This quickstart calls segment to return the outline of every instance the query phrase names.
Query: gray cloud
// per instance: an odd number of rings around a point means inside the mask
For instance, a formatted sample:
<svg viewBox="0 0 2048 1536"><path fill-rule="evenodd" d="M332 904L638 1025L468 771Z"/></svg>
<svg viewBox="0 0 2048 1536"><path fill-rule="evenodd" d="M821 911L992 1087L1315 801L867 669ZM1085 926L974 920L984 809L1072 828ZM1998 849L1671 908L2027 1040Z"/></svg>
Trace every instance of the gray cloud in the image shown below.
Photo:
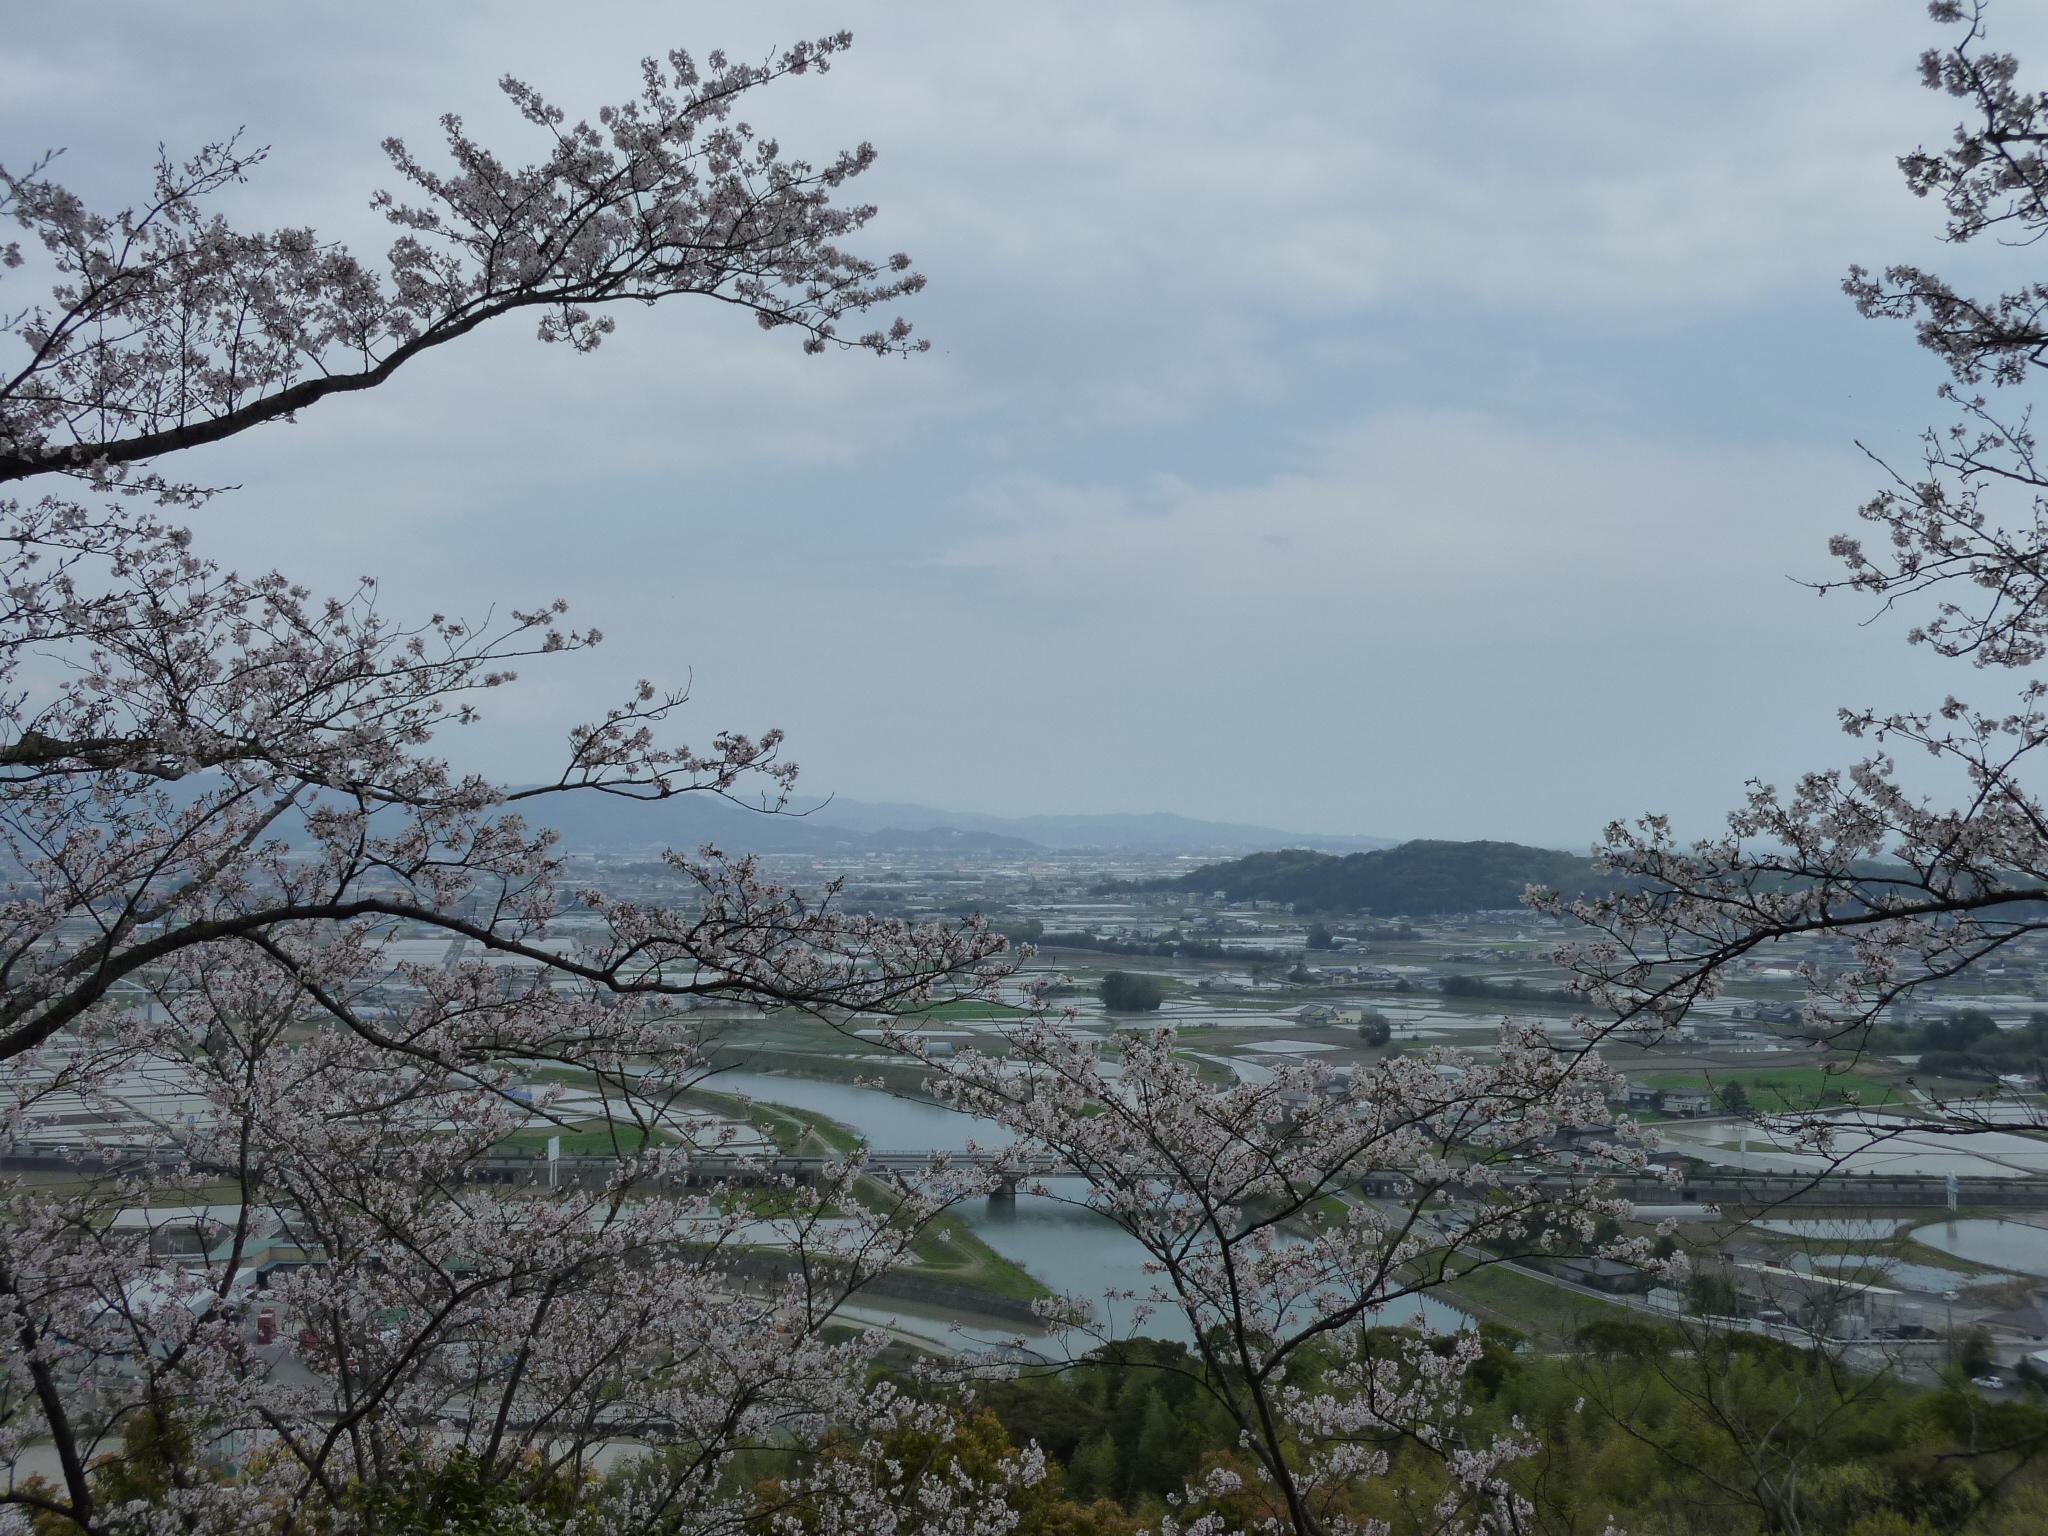
<svg viewBox="0 0 2048 1536"><path fill-rule="evenodd" d="M185 146L243 124L275 154L237 211L382 245L368 202L385 132L428 144L444 109L514 151L522 133L491 85L510 70L582 113L629 89L634 57L678 43L743 51L849 24L861 41L829 78L782 87L750 114L798 152L875 140L876 250L908 247L934 281L911 311L938 351L910 364L807 358L733 314L685 307L630 314L596 357L575 360L502 328L409 370L388 388L214 451L203 468L246 487L204 514L205 548L304 574L379 572L394 607L479 610L561 591L613 637L601 653L541 672L453 750L532 773L557 729L632 676L697 673L693 727L789 725L816 788L1012 811L1162 808L1360 831L1584 836L1609 813L1663 805L1698 824L1735 797L1743 774L1837 759L1835 702L1916 701L1947 684L1844 604L1813 604L1783 578L1813 571L1871 479L1848 436L1898 444L1933 406L1908 340L1856 322L1833 287L1847 261L1929 256L1937 229L1898 185L1892 156L1948 130L1950 107L1916 88L1911 60L1932 34L1915 6L1836 1L1435 7L1068 3L1024 7L759 5L440 7L113 6L89 34L55 6L14 18L0 52L0 156L69 144L65 174L102 201L135 194L156 141ZM2048 20L2011 5L1995 14L2000 39L2048 63Z"/></svg>

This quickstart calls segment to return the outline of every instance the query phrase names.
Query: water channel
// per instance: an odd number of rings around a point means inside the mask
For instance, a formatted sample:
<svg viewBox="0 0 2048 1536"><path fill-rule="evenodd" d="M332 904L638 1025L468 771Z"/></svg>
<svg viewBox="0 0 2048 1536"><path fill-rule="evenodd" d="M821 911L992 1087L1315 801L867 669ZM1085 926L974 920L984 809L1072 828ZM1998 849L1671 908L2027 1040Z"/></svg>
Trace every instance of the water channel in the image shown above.
<svg viewBox="0 0 2048 1536"><path fill-rule="evenodd" d="M1148 1291L1155 1279L1145 1271L1146 1256L1136 1242L1105 1218L1079 1204L1084 1189L1080 1180L1051 1180L1052 1194L1019 1193L1014 1202L966 1201L957 1212L990 1248L1021 1266L1052 1290L1097 1301L1112 1290ZM852 1084L733 1069L704 1080L703 1087L830 1118L855 1131L878 1151L963 1151L972 1143L985 1148L1000 1148L1013 1138L999 1125L934 1104ZM1456 1329L1467 1321L1463 1314L1431 1298L1398 1302L1384 1321L1406 1324L1416 1321L1441 1332ZM1142 1331L1157 1336L1187 1338L1183 1319L1162 1311L1147 1319Z"/></svg>

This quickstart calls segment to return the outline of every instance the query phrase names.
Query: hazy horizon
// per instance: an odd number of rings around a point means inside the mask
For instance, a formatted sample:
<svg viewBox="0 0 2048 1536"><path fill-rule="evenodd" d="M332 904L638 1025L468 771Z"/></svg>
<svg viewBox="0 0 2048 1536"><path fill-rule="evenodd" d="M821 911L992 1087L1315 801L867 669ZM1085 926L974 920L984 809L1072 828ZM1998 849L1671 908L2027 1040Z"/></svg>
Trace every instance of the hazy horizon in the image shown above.
<svg viewBox="0 0 2048 1536"><path fill-rule="evenodd" d="M1423 834L1406 835L1363 827L1294 825L1265 816L1221 817L1193 816L1169 807L1111 807L1054 812L994 809L972 806L926 804L919 802L869 800L865 797L846 796L837 798L867 807L891 806L931 813L1009 821L1026 821L1036 818L1067 820L1074 819L1174 816L1194 821L1262 827L1282 833L1313 837L1383 838L1389 841L1409 841ZM1484 840L1487 834L1474 832L1468 840ZM1595 840L1590 833L1579 842L1589 845Z"/></svg>

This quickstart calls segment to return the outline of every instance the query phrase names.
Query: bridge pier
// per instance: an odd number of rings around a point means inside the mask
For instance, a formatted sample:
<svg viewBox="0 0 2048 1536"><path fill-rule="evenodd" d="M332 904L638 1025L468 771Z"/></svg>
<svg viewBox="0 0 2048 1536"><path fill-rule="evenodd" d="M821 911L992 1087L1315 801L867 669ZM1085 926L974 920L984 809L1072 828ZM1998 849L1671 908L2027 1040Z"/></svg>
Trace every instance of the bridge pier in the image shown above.
<svg viewBox="0 0 2048 1536"><path fill-rule="evenodd" d="M1018 1178L1013 1174L1002 1176L994 1187L990 1190L987 1198L990 1205L1015 1206Z"/></svg>

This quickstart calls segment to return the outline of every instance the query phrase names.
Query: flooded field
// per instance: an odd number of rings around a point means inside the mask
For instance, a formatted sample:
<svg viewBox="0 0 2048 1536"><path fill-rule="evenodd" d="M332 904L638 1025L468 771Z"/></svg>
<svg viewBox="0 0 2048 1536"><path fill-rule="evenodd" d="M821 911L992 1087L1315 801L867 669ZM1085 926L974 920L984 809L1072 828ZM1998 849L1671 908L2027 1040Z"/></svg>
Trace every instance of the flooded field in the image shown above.
<svg viewBox="0 0 2048 1536"><path fill-rule="evenodd" d="M1790 1257L1790 1268L1808 1273L1860 1273L1888 1287L1925 1294L1939 1295L1995 1277L1946 1269L1935 1265L1917 1264L1885 1255L1871 1254L1836 1254L1810 1255L1801 1253Z"/></svg>
<svg viewBox="0 0 2048 1536"><path fill-rule="evenodd" d="M1777 1218L1757 1220L1749 1224L1754 1230L1804 1237L1824 1241L1875 1241L1892 1237L1905 1222L1896 1218Z"/></svg>
<svg viewBox="0 0 2048 1536"><path fill-rule="evenodd" d="M1825 1154L1797 1146L1797 1129L1722 1123L1700 1124L1669 1122L1658 1128L1670 1148L1720 1165L1764 1172L1839 1173L1920 1177L2016 1178L2048 1175L2048 1143L2001 1130L1954 1135L1917 1127L1910 1121L1876 1124L1874 1116L1853 1125L1838 1115L1833 1148Z"/></svg>
<svg viewBox="0 0 2048 1536"><path fill-rule="evenodd" d="M2048 1228L2019 1220L1991 1219L1968 1219L1931 1224L1913 1230L1913 1240L1970 1262L2048 1279Z"/></svg>

